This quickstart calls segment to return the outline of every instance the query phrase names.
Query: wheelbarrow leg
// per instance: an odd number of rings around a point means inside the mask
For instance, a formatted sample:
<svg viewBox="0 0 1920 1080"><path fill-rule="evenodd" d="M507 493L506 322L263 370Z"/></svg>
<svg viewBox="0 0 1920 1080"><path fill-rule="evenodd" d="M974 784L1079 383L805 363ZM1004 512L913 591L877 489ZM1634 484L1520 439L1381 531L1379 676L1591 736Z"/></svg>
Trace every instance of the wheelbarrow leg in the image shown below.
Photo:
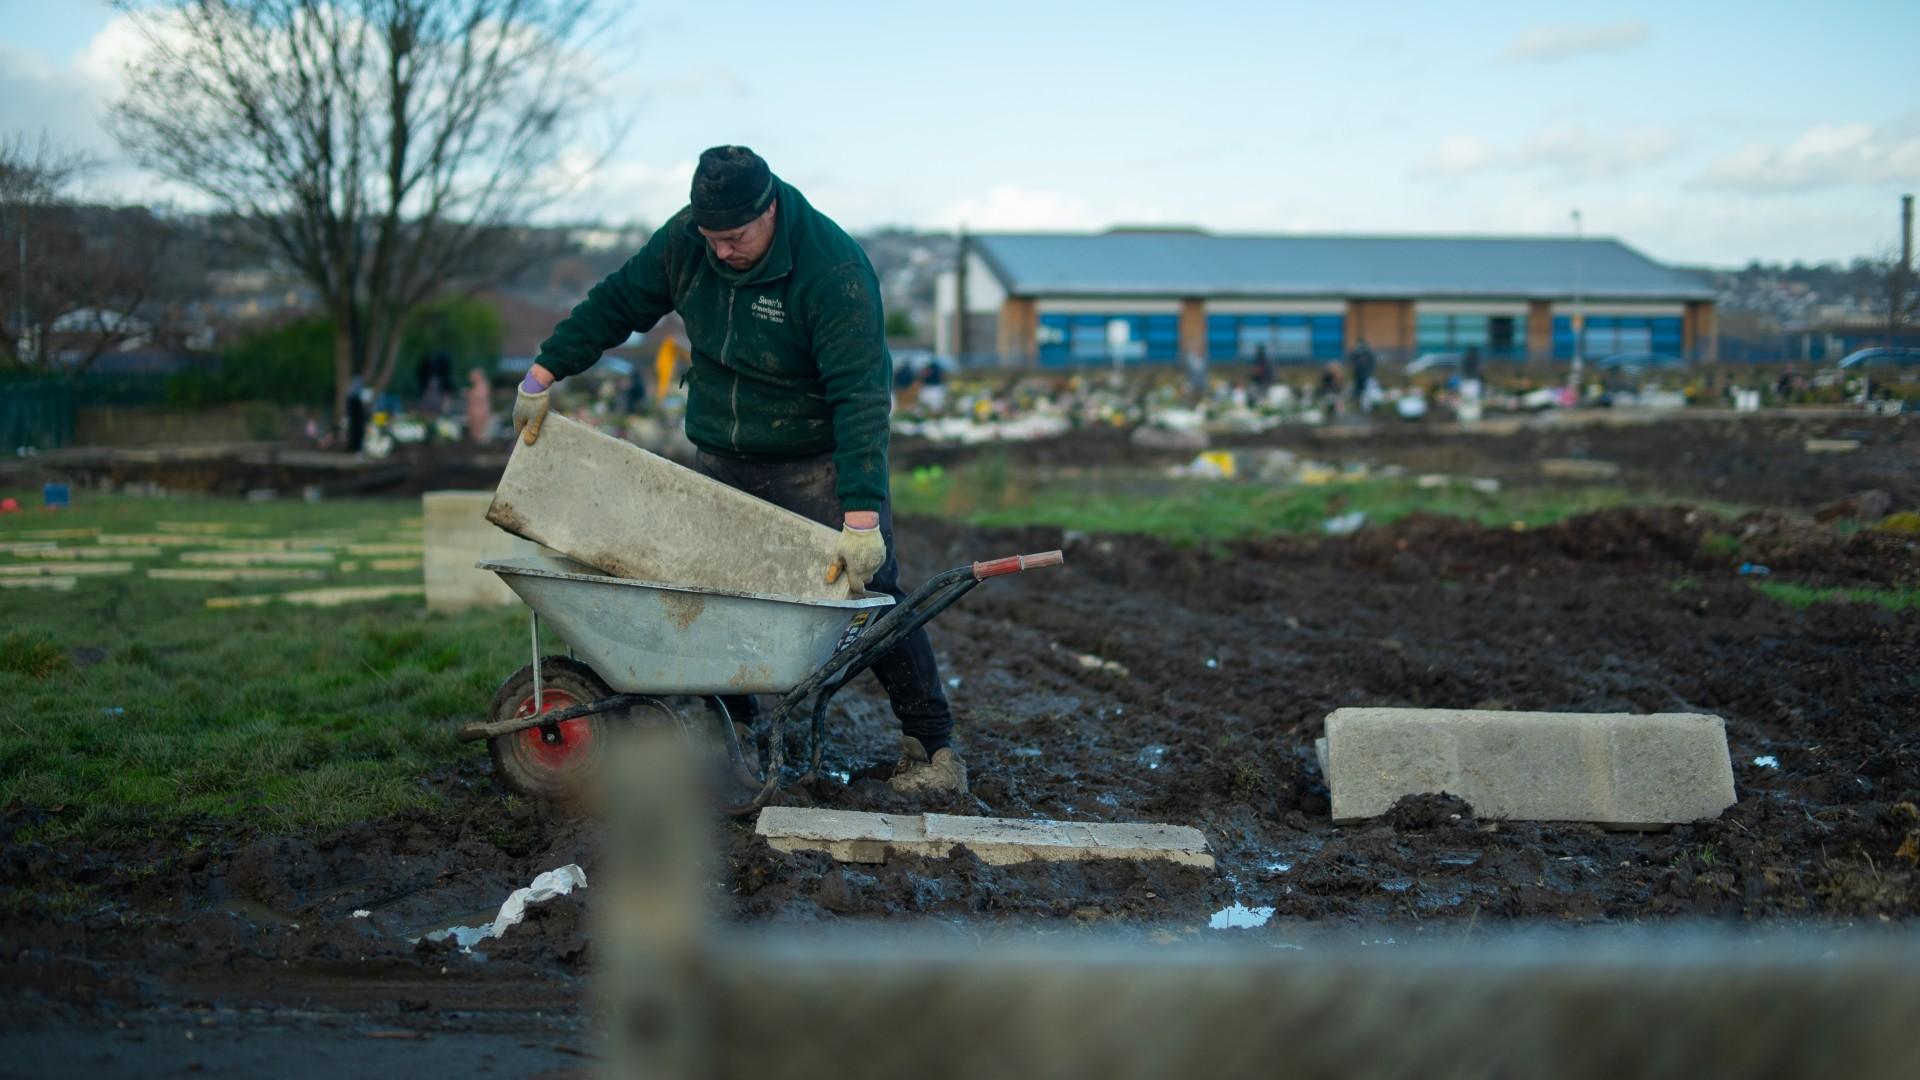
<svg viewBox="0 0 1920 1080"><path fill-rule="evenodd" d="M539 615L530 609L530 616L534 715L540 715L544 712L543 703L543 692L539 638Z"/></svg>

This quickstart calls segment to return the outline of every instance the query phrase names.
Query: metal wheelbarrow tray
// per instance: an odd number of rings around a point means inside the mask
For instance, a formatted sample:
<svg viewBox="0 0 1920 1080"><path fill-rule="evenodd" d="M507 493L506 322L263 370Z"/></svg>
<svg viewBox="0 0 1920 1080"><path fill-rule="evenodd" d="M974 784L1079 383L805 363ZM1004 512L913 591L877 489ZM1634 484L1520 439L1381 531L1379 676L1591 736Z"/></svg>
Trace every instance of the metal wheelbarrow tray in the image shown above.
<svg viewBox="0 0 1920 1080"><path fill-rule="evenodd" d="M494 572L614 690L625 693L693 695L783 693L801 683L832 651L857 617L863 624L894 603L888 595L862 595L842 601L807 600L609 577L569 559L529 557L479 562L477 567Z"/></svg>
<svg viewBox="0 0 1920 1080"><path fill-rule="evenodd" d="M987 578L1063 563L1060 551L971 563L935 575L896 605L889 596L858 595L847 600L813 600L609 577L571 560L540 557L482 561L477 566L497 573L532 610L533 663L508 679L495 696L492 720L463 727L461 741L489 740L496 764L520 790L542 797L561 794L561 778L571 783L584 755L598 751L597 721L602 714L647 712L689 723L670 699L704 696L736 779L754 793L743 801L715 796L720 809L739 816L758 810L784 782L785 730L792 717L809 712L809 767L796 783L817 777L824 743L827 703L844 684ZM764 769L750 763L719 695L782 694L781 704L757 724L753 734ZM539 625L544 617L568 644L574 659L540 656ZM566 684L545 689L543 675Z"/></svg>

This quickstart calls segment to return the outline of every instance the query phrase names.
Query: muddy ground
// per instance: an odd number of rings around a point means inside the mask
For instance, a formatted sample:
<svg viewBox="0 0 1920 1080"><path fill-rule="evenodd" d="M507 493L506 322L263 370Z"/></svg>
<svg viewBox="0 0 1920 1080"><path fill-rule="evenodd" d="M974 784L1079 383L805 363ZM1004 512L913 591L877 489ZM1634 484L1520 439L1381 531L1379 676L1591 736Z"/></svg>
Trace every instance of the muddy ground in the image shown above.
<svg viewBox="0 0 1920 1080"><path fill-rule="evenodd" d="M1885 490L1894 509L1920 510L1920 415L1891 416L1767 413L1743 417L1681 413L1658 418L1595 411L1575 416L1500 417L1468 430L1443 421L1409 423L1377 418L1374 422L1282 427L1258 434L1219 436L1214 447L1254 452L1280 447L1312 461L1400 466L1411 472L1495 477L1512 486L1557 486L1566 483L1543 475L1539 462L1553 458L1586 459L1620 466L1616 483L1631 490L1736 505L1810 512L1835 499L1866 490ZM1131 442L1127 430L1096 427L1033 443L963 447L896 439L895 464L949 464L988 454L1004 454L1017 465L1060 473L1091 467L1160 467L1190 460L1194 452L1145 449ZM1807 453L1808 439L1853 439L1862 445L1851 453Z"/></svg>
<svg viewBox="0 0 1920 1080"><path fill-rule="evenodd" d="M1920 614L1855 603L1794 609L1762 596L1734 568L1750 560L1797 584L1879 588L1920 585L1920 549L1911 537L1818 528L1776 513L1724 521L1680 507L1611 511L1524 533L1418 517L1341 540L1267 539L1211 553L1125 537L1064 538L1058 530L984 531L918 520L902 524L903 558L914 573L1012 552L1066 546L1067 567L988 583L933 626L974 782L970 796L904 799L883 786L893 722L868 681L842 695L822 785L786 795L792 804L1191 824L1203 830L1221 860L1216 874L1140 863L991 868L965 856L843 868L820 856L774 854L740 823L722 826L715 906L731 922L810 926L915 921L968 934L988 927L1118 933L1152 943L1212 937L1255 948L1337 937L1381 942L1529 924L1613 926L1687 919L1750 926L1911 923L1920 908ZM7 841L0 851L0 952L8 1014L0 1055L20 1067L83 1058L89 1072L140 1074L162 1064L241 1073L264 1059L320 1074L357 1053L515 1073L580 1066L592 1049L582 990L595 958L584 921L595 893L555 901L480 954L408 940L436 927L484 922L507 893L540 871L578 861L595 875L599 844L592 825L504 801L477 750L462 767L432 778L452 808L292 838L202 828L111 851ZM1348 705L1706 712L1726 717L1740 802L1719 820L1654 834L1480 820L1458 802L1424 799L1379 822L1335 828L1310 746L1327 712ZM1236 904L1273 913L1259 928L1210 930L1214 915ZM10 838L49 809L10 804L0 834Z"/></svg>

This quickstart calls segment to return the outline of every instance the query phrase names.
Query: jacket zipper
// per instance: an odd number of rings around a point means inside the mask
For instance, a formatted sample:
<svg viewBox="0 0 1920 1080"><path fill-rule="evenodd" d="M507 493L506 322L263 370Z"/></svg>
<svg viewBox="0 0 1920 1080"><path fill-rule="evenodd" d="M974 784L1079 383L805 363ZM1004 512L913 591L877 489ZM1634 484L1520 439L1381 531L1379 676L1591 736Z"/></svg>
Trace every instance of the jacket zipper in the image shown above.
<svg viewBox="0 0 1920 1080"><path fill-rule="evenodd" d="M740 424L738 405L739 373L734 369L730 398L730 409L732 416L732 425L730 435L730 442L734 451L739 452L738 434ZM732 330L734 301L737 294L737 286L732 286L729 291L728 311L721 360L731 369L728 359Z"/></svg>

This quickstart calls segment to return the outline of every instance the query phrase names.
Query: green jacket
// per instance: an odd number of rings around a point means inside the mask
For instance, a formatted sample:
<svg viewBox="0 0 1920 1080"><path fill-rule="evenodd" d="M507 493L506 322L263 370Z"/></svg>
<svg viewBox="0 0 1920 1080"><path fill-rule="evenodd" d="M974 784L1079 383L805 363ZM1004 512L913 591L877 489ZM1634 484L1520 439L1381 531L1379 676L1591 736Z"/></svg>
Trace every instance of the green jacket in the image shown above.
<svg viewBox="0 0 1920 1080"><path fill-rule="evenodd" d="M790 185L779 181L775 239L765 258L740 273L715 259L684 208L657 231L639 253L597 285L542 345L538 362L561 378L583 371L634 332L645 332L672 309L681 313L691 344L686 431L694 445L712 454L746 460L800 457L834 451L842 510L879 510L887 495L891 360L884 341L882 308L876 275L860 246Z"/></svg>

